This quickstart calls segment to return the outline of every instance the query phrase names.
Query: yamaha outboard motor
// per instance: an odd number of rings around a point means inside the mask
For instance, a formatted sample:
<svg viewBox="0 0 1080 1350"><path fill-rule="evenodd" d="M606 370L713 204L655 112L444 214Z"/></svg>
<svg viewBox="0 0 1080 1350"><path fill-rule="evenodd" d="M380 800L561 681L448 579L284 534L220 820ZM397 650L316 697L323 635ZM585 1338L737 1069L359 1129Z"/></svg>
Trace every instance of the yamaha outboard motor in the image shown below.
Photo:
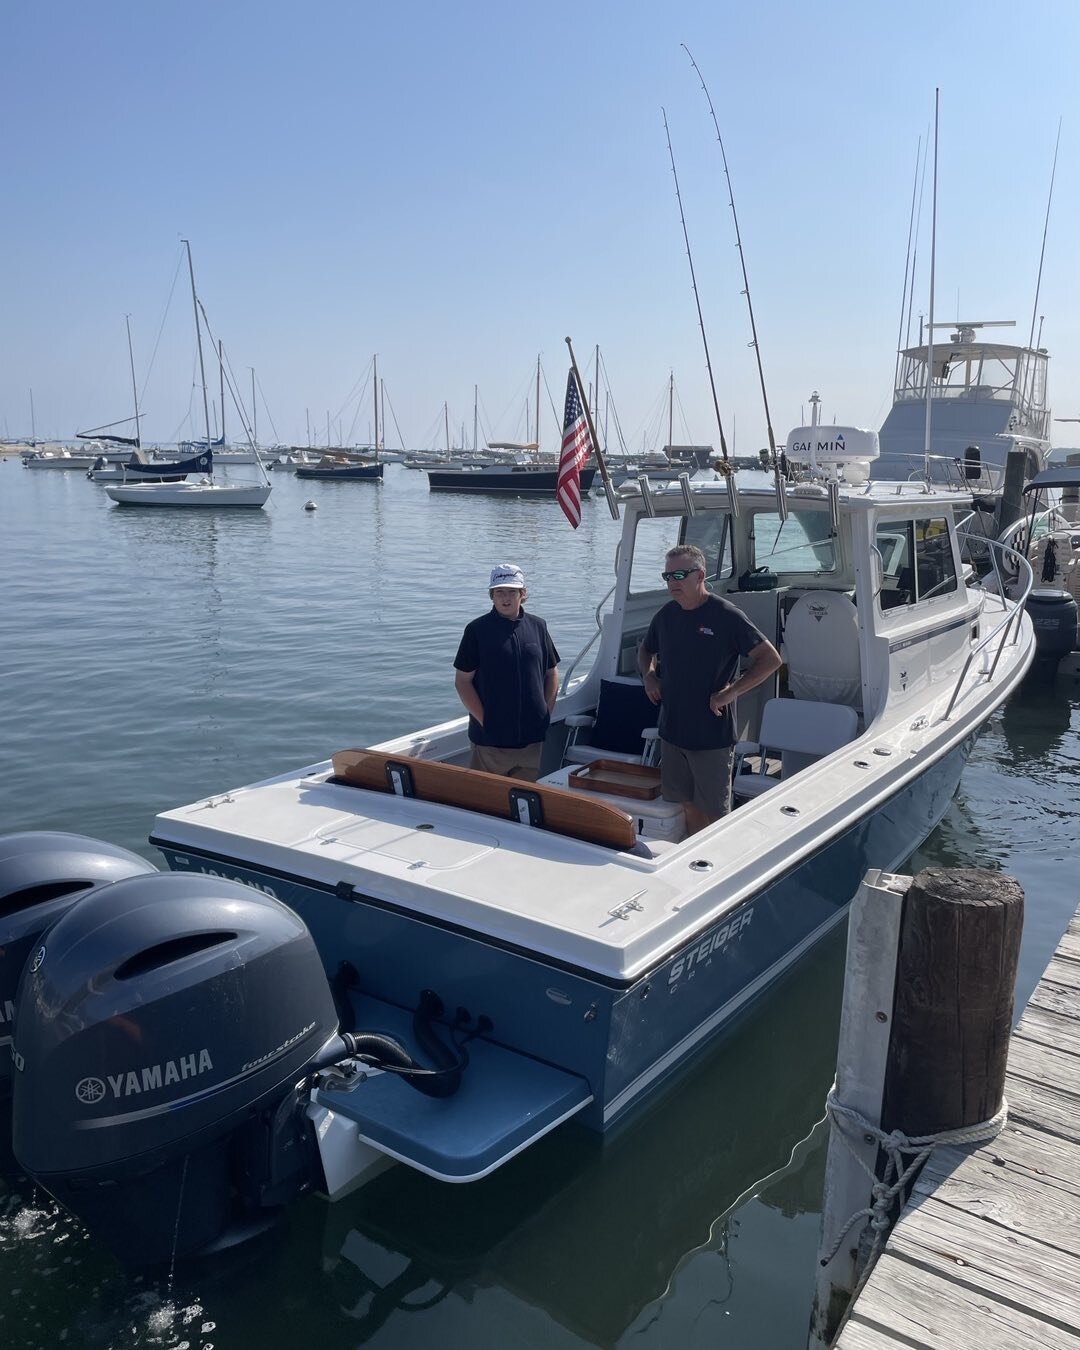
<svg viewBox="0 0 1080 1350"><path fill-rule="evenodd" d="M158 873L115 882L86 896L59 920L34 951L19 990L14 1041L14 1150L21 1167L129 1264L155 1264L220 1248L265 1226L274 1209L322 1179L313 1132L305 1113L309 1074L346 1056L329 987L312 938L302 921L284 905L245 885L200 875Z"/></svg>
<svg viewBox="0 0 1080 1350"><path fill-rule="evenodd" d="M35 831L0 836L0 1116L4 1135L10 1122L11 1044L18 982L28 956L46 931L93 890L124 878L155 873L158 869L138 855L105 842L70 833Z"/></svg>
<svg viewBox="0 0 1080 1350"><path fill-rule="evenodd" d="M1036 644L1036 660L1033 673L1053 677L1062 658L1072 652L1077 644L1078 619L1076 601L1069 592L1050 588L1036 588L1031 591L1026 602L1026 609L1034 628Z"/></svg>

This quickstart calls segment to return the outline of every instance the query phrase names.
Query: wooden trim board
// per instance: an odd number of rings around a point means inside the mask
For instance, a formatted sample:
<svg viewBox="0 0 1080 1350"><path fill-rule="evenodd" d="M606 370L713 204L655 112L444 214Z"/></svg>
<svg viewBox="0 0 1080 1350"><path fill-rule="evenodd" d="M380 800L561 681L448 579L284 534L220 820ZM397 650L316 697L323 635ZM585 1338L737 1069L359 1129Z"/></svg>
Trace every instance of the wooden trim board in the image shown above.
<svg viewBox="0 0 1080 1350"><path fill-rule="evenodd" d="M511 802L511 791L535 793L542 811L542 829L620 850L633 849L636 843L636 826L631 816L615 807L568 789L503 776L432 760L359 748L338 751L331 755L335 779L349 785L382 792L391 792L388 769L393 766L405 766L411 776L414 794L417 798L515 821L520 817Z"/></svg>

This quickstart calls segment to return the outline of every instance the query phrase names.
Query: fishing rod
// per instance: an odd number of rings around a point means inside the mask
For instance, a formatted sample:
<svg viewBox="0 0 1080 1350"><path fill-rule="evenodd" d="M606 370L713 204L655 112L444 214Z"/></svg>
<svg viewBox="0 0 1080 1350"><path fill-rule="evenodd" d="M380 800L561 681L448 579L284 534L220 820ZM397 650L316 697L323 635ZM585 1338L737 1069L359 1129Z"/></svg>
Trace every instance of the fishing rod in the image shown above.
<svg viewBox="0 0 1080 1350"><path fill-rule="evenodd" d="M718 402L707 338L694 266L666 113L661 109L685 244L704 351L712 399L719 433L722 463L719 467L727 481L733 519L739 515L738 497L734 485L734 465L730 463Z"/></svg>
<svg viewBox="0 0 1080 1350"><path fill-rule="evenodd" d="M741 267L752 335L751 345L754 350L766 422L771 464L773 469L778 508L781 521L787 521L787 511L783 477L781 473L772 424L751 296L743 248L726 154L712 100L699 67L685 43L683 47L698 78L706 98L720 149L728 191Z"/></svg>

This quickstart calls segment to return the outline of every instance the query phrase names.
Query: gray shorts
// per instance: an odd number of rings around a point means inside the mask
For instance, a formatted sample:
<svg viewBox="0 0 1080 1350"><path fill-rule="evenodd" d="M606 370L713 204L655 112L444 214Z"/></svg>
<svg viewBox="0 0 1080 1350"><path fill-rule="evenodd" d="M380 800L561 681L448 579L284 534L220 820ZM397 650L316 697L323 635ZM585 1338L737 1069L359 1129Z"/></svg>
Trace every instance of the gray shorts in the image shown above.
<svg viewBox="0 0 1080 1350"><path fill-rule="evenodd" d="M543 741L517 748L510 748L486 746L473 743L471 749L470 768L501 775L532 781L538 780Z"/></svg>
<svg viewBox="0 0 1080 1350"><path fill-rule="evenodd" d="M725 815L731 810L731 790L734 747L690 751L661 740L661 792L664 800L681 803L691 803L707 816L715 818Z"/></svg>

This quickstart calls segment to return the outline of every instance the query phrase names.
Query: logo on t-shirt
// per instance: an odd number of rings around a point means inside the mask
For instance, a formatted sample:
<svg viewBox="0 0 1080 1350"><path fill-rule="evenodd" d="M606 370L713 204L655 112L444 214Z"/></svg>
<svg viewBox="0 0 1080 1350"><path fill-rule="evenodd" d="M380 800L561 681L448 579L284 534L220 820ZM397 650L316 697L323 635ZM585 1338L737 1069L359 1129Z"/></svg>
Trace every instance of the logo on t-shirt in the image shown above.
<svg viewBox="0 0 1080 1350"><path fill-rule="evenodd" d="M700 636L714 636L714 630L703 624L699 624L697 630Z"/></svg>

